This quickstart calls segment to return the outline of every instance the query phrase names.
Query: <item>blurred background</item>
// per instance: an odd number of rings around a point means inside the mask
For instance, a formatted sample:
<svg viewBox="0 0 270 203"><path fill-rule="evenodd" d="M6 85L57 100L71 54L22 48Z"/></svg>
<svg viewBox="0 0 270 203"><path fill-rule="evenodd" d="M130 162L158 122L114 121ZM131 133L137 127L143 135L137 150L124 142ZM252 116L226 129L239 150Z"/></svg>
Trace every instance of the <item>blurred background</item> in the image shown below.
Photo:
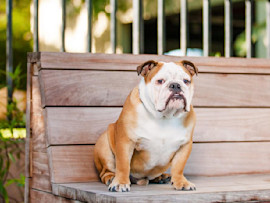
<svg viewBox="0 0 270 203"><path fill-rule="evenodd" d="M24 138L26 134L25 127L27 52L33 52L34 12L34 2L30 0L0 0L0 139L0 202L23 202L24 170ZM62 41L62 0L38 0L38 15L39 51L49 51L56 52L61 51ZM85 0L66 0L65 52L87 52L88 14ZM96 53L113 53L110 36L111 31L110 22L111 11L110 0L92 0L92 19L91 52ZM251 37L252 57L261 58L267 58L267 8L268 0L251 1L251 18L252 32ZM187 0L187 56L203 56L203 0ZM133 0L118 0L116 16L116 54L132 53L133 25ZM180 15L181 5L180 0L164 0L165 16L165 43L164 50L165 54L178 55L183 55L183 50L180 49ZM231 56L238 57L246 57L247 53L245 28L246 28L246 0L231 0L232 12L231 31L232 41L232 51ZM143 39L144 49L142 53L149 54L158 54L158 45L157 28L158 14L158 0L142 0L143 12ZM224 26L225 0L211 0L210 20L211 42L210 56L220 57L224 55L224 41L225 35ZM6 62L8 55L6 51L7 35L7 4L12 1L12 33L13 43L12 47L13 59L12 71L8 71ZM13 80L13 99L8 102L6 76Z"/></svg>

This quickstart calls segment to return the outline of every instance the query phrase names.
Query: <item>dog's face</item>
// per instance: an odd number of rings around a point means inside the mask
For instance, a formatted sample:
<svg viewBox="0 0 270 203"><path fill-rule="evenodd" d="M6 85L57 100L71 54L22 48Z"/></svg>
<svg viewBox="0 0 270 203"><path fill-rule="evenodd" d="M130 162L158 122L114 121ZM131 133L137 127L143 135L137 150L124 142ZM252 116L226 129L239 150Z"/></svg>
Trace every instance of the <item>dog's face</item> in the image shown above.
<svg viewBox="0 0 270 203"><path fill-rule="evenodd" d="M156 111L155 113L158 117L162 116L167 117L176 117L182 113L189 111L194 90L194 86L192 76L198 73L198 71L194 64L188 61L182 61L178 63L174 63L172 62L168 63L162 62L148 61L137 67L137 71L139 75L140 74L144 77L140 84L140 91L142 91L142 94L140 94L141 99L143 102L150 112Z"/></svg>

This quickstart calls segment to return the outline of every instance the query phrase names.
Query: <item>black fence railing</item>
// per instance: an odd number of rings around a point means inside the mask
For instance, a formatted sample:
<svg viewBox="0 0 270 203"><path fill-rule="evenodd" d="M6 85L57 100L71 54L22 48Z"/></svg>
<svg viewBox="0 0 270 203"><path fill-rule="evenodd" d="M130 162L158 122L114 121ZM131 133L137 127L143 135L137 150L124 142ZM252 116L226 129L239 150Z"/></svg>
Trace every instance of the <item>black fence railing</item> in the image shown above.
<svg viewBox="0 0 270 203"><path fill-rule="evenodd" d="M132 54L139 54L144 52L143 5L143 0L133 0L133 16L132 39ZM12 0L7 0L6 6L7 16L7 30L6 53L7 57L6 62L7 81L8 89L8 97L10 102L12 95L12 81L9 75L13 70L12 39ZM224 0L224 49L225 57L229 57L232 56L232 20L233 16L232 9L232 0ZM202 20L203 32L203 56L209 56L211 49L211 18L210 11L211 9L210 0L201 0L203 4L202 8L203 12ZM165 31L166 27L165 22L165 0L157 0L158 5L157 20L157 54L163 54L166 46L165 35ZM186 56L188 44L188 20L187 16L188 10L188 0L181 0L180 19L180 46L182 51ZM246 46L247 52L246 57L250 58L252 55L252 12L254 4L254 0L245 0L245 17L246 25L245 23ZM116 37L117 39L116 25L117 0L110 0L111 14L110 21L111 32L110 37L112 52L116 53ZM39 16L38 12L39 8L39 0L33 0L34 10L34 31L33 36L34 42L33 49L34 53L39 51L39 35L38 31L39 25L38 20ZM86 0L88 24L87 25L88 30L87 39L87 51L91 53L92 23L92 4L92 0ZM265 0L266 18L267 53L267 58L270 58L270 0ZM66 18L66 0L61 0L62 10L61 50L61 51L65 52L65 40Z"/></svg>

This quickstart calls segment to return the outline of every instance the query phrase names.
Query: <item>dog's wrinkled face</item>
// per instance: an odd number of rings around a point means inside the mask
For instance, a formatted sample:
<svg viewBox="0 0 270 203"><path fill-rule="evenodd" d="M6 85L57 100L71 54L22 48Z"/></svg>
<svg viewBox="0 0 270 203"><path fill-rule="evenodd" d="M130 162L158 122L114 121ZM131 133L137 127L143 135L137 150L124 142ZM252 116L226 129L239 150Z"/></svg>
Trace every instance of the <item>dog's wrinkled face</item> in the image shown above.
<svg viewBox="0 0 270 203"><path fill-rule="evenodd" d="M148 61L143 64L137 68L138 74L145 76L141 82L140 86L140 90L144 94L140 94L143 103L148 103L144 106L149 110L153 112L153 110L160 113L155 113L155 115L167 117L176 117L182 113L189 111L194 90L194 86L192 77L195 73L196 75L198 71L194 64L188 61L182 61L178 63L174 63L172 62L168 63L162 62Z"/></svg>

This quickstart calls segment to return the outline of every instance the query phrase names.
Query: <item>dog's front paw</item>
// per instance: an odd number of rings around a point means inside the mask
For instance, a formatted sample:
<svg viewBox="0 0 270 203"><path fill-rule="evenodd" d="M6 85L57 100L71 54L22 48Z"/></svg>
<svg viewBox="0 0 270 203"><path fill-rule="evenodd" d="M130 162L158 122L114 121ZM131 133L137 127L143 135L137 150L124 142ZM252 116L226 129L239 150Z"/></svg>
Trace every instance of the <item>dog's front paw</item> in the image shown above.
<svg viewBox="0 0 270 203"><path fill-rule="evenodd" d="M109 184L108 190L111 192L129 192L130 190L130 183L125 184L121 184L116 180L114 179L110 185Z"/></svg>
<svg viewBox="0 0 270 203"><path fill-rule="evenodd" d="M196 190L196 188L194 184L190 182L183 176L182 177L176 178L172 178L171 183L177 191L178 190Z"/></svg>

